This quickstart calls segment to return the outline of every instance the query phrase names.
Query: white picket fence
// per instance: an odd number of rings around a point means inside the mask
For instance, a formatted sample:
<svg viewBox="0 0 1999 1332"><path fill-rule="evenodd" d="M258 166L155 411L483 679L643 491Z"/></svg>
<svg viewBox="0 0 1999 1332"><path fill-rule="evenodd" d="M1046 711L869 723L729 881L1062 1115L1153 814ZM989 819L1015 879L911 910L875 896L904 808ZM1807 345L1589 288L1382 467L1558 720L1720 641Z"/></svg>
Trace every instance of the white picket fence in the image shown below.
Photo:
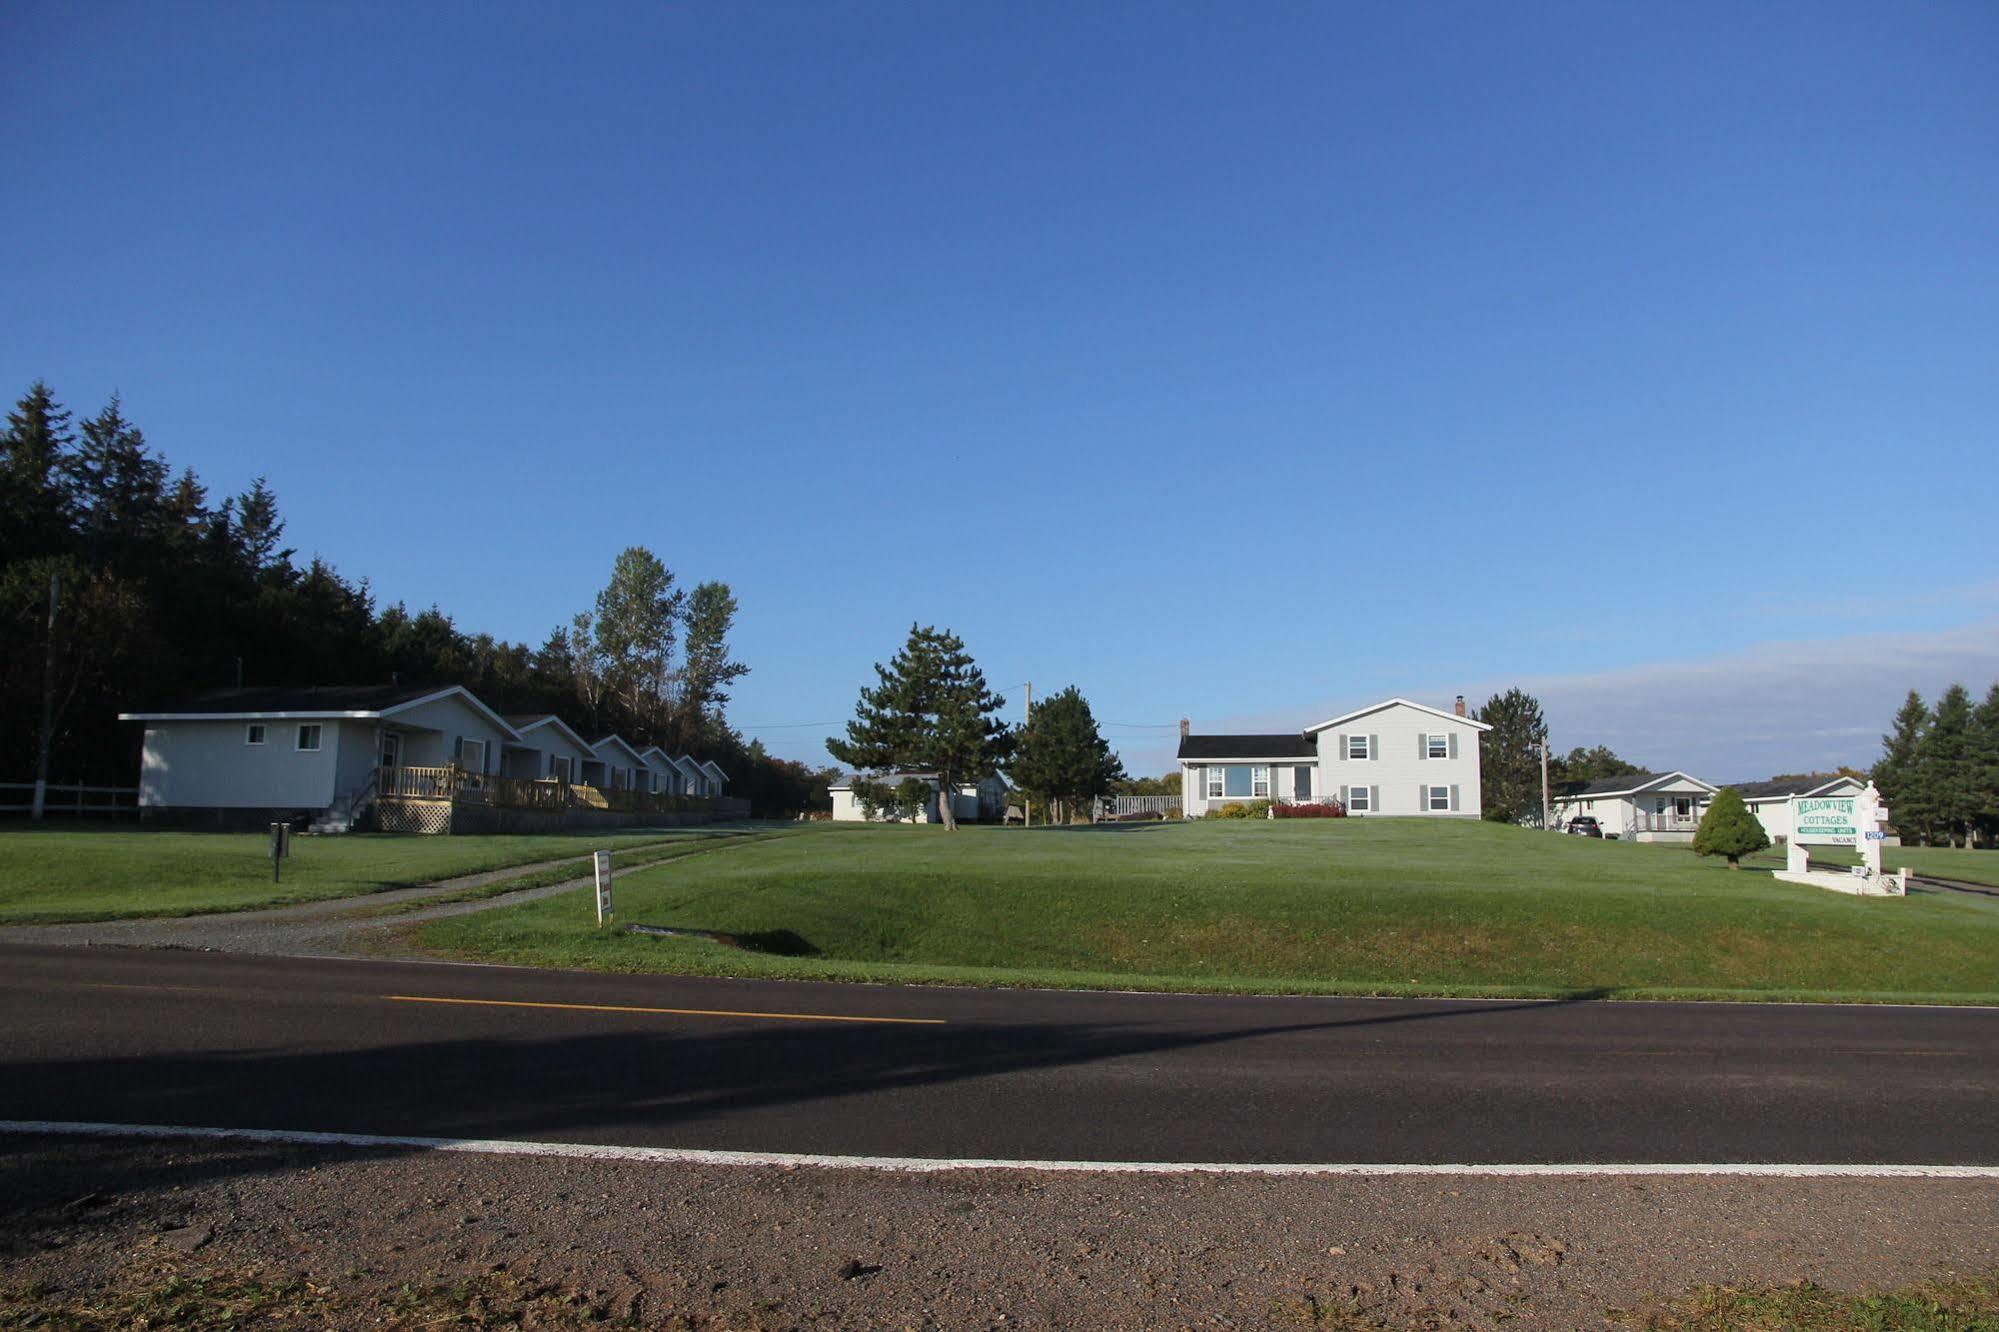
<svg viewBox="0 0 1999 1332"><path fill-rule="evenodd" d="M137 787L114 787L83 785L61 785L51 783L44 788L44 816L137 815ZM0 783L0 814L27 814L32 812L35 782L21 783Z"/></svg>
<svg viewBox="0 0 1999 1332"><path fill-rule="evenodd" d="M1163 817L1171 817L1180 813L1182 804L1181 797L1169 795L1118 795L1104 798L1101 807L1101 816L1111 818L1136 814L1157 814Z"/></svg>

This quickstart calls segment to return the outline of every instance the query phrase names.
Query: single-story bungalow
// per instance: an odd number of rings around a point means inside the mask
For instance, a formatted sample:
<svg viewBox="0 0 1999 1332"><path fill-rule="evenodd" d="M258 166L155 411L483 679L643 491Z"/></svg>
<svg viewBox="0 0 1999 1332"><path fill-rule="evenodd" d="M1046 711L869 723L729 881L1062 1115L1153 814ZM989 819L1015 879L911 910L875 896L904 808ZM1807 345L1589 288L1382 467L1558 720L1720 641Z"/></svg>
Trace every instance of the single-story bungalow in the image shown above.
<svg viewBox="0 0 1999 1332"><path fill-rule="evenodd" d="M978 781L959 784L953 796L952 813L958 822L999 822L1005 815L1006 782L997 775L990 775ZM941 823L942 815L938 800L941 783L938 774L929 772L896 772L868 778L880 784L894 787L911 778L926 783L932 794L913 822ZM854 794L851 779L829 786L832 799L832 819L836 821L870 821ZM872 821L885 821L884 815L878 810Z"/></svg>
<svg viewBox="0 0 1999 1332"><path fill-rule="evenodd" d="M1585 815L1595 818L1605 836L1639 841L1690 842L1718 787L1676 770L1662 774L1648 772L1575 784L1557 794L1553 802L1556 825L1564 828L1571 819Z"/></svg>
<svg viewBox="0 0 1999 1332"><path fill-rule="evenodd" d="M689 756L681 755L671 760L680 777L681 789L684 793L697 796L705 794L709 780L708 776L698 763Z"/></svg>
<svg viewBox="0 0 1999 1332"><path fill-rule="evenodd" d="M646 766L649 782L647 789L656 794L678 795L683 793L684 778L670 756L658 745L647 747L641 756Z"/></svg>
<svg viewBox="0 0 1999 1332"><path fill-rule="evenodd" d="M721 795L728 780L727 774L713 760L704 760L699 764L707 780L705 794L716 796Z"/></svg>
<svg viewBox="0 0 1999 1332"><path fill-rule="evenodd" d="M1792 834L1790 797L1831 797L1857 795L1865 788L1866 782L1849 777L1818 774L1804 777L1734 784L1751 813L1755 815L1772 842L1787 841Z"/></svg>
<svg viewBox="0 0 1999 1332"><path fill-rule="evenodd" d="M563 783L581 782L583 766L596 757L586 740L558 716L551 714L509 715L506 719L520 735L520 741L503 746L502 775L527 780L551 780Z"/></svg>
<svg viewBox="0 0 1999 1332"><path fill-rule="evenodd" d="M1195 735L1183 720L1179 751L1183 814L1191 819L1230 804L1262 799L1299 804L1338 800L1352 816L1479 817L1481 812L1480 738L1491 726L1469 718L1461 695L1451 712L1396 697L1293 732L1273 734Z"/></svg>
<svg viewBox="0 0 1999 1332"><path fill-rule="evenodd" d="M584 782L601 790L649 790L650 778L646 763L640 751L620 736L613 734L594 739L589 746L592 756L583 766Z"/></svg>
<svg viewBox="0 0 1999 1332"><path fill-rule="evenodd" d="M219 822L250 825L301 814L323 815L340 828L373 792L377 769L459 767L470 774L500 773L505 745L523 743L521 733L462 686L251 687L210 690L166 708L119 715L145 725L138 800L141 811L211 811Z"/></svg>

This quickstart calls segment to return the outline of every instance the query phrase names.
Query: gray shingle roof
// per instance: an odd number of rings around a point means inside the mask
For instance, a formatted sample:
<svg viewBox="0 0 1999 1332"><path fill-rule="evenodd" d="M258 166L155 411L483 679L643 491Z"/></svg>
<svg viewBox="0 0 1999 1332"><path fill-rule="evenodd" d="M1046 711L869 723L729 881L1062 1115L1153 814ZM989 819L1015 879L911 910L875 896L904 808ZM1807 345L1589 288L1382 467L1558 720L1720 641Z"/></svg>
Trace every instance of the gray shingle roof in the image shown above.
<svg viewBox="0 0 1999 1332"><path fill-rule="evenodd" d="M179 714L317 712L374 712L438 693L450 686L432 684L419 686L381 685L301 687L253 686L207 690L151 711L162 715Z"/></svg>
<svg viewBox="0 0 1999 1332"><path fill-rule="evenodd" d="M1181 738L1178 756L1182 760L1227 759L1313 759L1317 758L1317 741L1300 732L1271 735L1191 735Z"/></svg>
<svg viewBox="0 0 1999 1332"><path fill-rule="evenodd" d="M1646 772L1582 783L1568 783L1557 793L1563 797L1588 796L1625 793L1659 780L1668 774Z"/></svg>
<svg viewBox="0 0 1999 1332"><path fill-rule="evenodd" d="M1774 781L1739 783L1731 784L1746 799L1765 799L1800 795L1842 780L1839 774L1814 774L1799 778Z"/></svg>

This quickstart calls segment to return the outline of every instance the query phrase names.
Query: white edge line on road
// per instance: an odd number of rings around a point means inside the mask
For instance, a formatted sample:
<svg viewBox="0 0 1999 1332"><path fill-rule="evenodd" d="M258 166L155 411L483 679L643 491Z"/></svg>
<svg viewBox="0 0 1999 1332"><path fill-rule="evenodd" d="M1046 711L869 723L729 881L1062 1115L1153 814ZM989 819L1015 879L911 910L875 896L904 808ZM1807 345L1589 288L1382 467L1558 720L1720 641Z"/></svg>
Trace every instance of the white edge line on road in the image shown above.
<svg viewBox="0 0 1999 1332"><path fill-rule="evenodd" d="M1265 1176L1474 1176L1497 1177L1708 1176L1883 1179L1914 1178L1999 1180L1999 1166L1920 1164L1634 1163L1592 1164L1491 1163L1477 1164L1156 1162L859 1156L360 1134L290 1130L52 1121L0 1121L0 1133L91 1137L200 1139L319 1146L401 1149L649 1163L719 1166L856 1168L909 1173L982 1170L1148 1174L1196 1173Z"/></svg>

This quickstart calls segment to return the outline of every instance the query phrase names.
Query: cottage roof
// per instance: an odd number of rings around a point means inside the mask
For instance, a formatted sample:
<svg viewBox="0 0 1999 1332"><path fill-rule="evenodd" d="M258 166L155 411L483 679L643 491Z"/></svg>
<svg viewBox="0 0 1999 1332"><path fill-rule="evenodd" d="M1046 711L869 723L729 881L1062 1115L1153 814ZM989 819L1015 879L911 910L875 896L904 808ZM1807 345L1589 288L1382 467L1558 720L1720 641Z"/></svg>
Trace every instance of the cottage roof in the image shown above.
<svg viewBox="0 0 1999 1332"><path fill-rule="evenodd" d="M514 726L461 685L431 686L377 685L292 687L288 686L250 686L207 690L156 710L118 714L120 720L139 721L270 719L331 720L385 718L435 700L456 696L490 720L496 728L517 739L520 735Z"/></svg>
<svg viewBox="0 0 1999 1332"><path fill-rule="evenodd" d="M1241 759L1282 759L1317 758L1317 743L1304 733L1292 732L1281 734L1188 735L1181 738L1178 757L1183 760Z"/></svg>
<svg viewBox="0 0 1999 1332"><path fill-rule="evenodd" d="M1564 799L1583 797L1601 797L1638 794L1676 778L1688 781L1711 792L1718 788L1681 770L1664 773L1645 772L1581 783L1569 783L1557 794Z"/></svg>
<svg viewBox="0 0 1999 1332"><path fill-rule="evenodd" d="M1731 784L1745 800L1753 801L1815 795L1849 783L1857 790L1862 784L1855 779L1841 775L1812 774L1801 777L1767 781Z"/></svg>

